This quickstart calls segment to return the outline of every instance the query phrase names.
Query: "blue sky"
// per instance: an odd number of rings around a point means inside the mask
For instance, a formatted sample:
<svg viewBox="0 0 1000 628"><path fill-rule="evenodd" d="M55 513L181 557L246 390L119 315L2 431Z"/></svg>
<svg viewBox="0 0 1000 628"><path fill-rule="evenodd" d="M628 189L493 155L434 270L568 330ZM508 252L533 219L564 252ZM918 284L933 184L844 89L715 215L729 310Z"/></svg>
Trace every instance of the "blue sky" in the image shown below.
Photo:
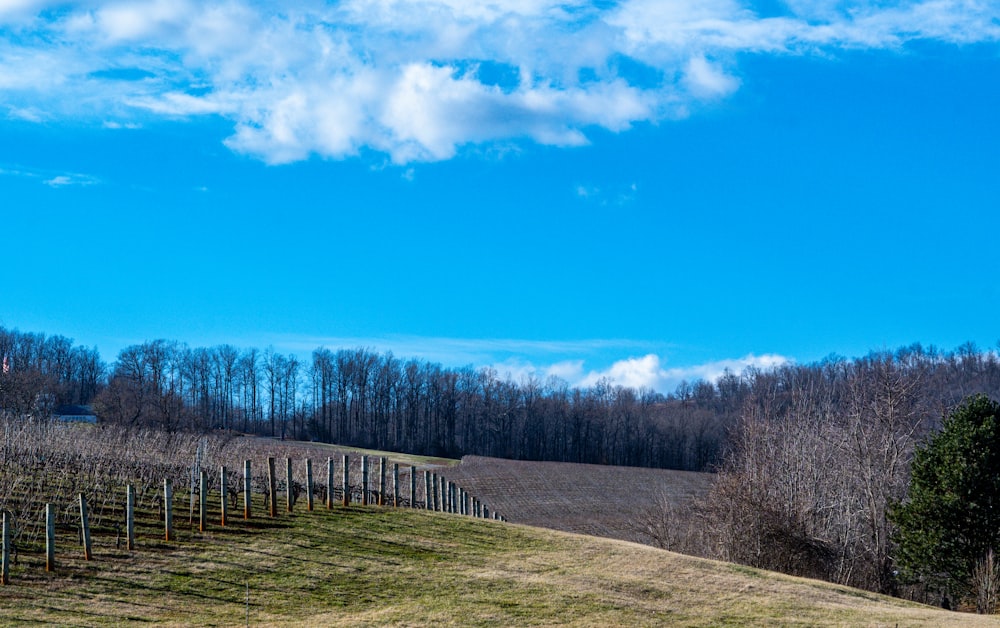
<svg viewBox="0 0 1000 628"><path fill-rule="evenodd" d="M1000 227L1000 2L769 2L699 1L550 2L543 0L457 1L247 2L0 0L0 242L6 269L0 282L0 325L69 336L111 359L125 345L163 337L201 346L229 343L297 353L306 360L314 347L366 347L453 365L493 365L512 376L557 374L576 386L601 378L670 391L681 378L714 377L724 368L813 361L834 352L848 357L918 342L949 349L967 341L995 348L1000 287L995 239Z"/></svg>

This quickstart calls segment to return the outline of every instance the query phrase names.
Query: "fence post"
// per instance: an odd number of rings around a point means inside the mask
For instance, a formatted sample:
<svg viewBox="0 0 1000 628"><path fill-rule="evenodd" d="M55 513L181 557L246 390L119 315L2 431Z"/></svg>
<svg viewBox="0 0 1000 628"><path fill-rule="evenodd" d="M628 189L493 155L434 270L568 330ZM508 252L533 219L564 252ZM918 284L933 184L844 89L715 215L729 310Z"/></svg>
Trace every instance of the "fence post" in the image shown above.
<svg viewBox="0 0 1000 628"><path fill-rule="evenodd" d="M306 475L307 507L307 511L313 511L314 507L313 484L312 462L307 457L306 462Z"/></svg>
<svg viewBox="0 0 1000 628"><path fill-rule="evenodd" d="M293 476L292 461L289 456L286 460L286 508L289 513L293 512L294 501L293 488Z"/></svg>
<svg viewBox="0 0 1000 628"><path fill-rule="evenodd" d="M134 513L135 505L135 492L134 485L129 484L126 488L126 546L129 551L135 550L135 517Z"/></svg>
<svg viewBox="0 0 1000 628"><path fill-rule="evenodd" d="M79 493L79 502L81 521L81 533L84 549L84 557L86 561L92 560L92 549L86 499L83 493Z"/></svg>
<svg viewBox="0 0 1000 628"><path fill-rule="evenodd" d="M380 506L385 506L386 478L386 457L379 457L379 491L377 504Z"/></svg>
<svg viewBox="0 0 1000 628"><path fill-rule="evenodd" d="M277 496L276 483L276 472L275 457L267 457L268 473L268 495L269 517L277 517L277 509L276 500Z"/></svg>
<svg viewBox="0 0 1000 628"><path fill-rule="evenodd" d="M368 459L367 455L362 455L361 460L362 482L362 497L361 502L363 506L368 504L368 491L369 483L368 474L369 476L368 467Z"/></svg>
<svg viewBox="0 0 1000 628"><path fill-rule="evenodd" d="M416 467L411 465L410 468L409 496L410 504L410 508L416 508Z"/></svg>
<svg viewBox="0 0 1000 628"><path fill-rule="evenodd" d="M448 507L447 500L448 502L447 487L447 479L441 475L439 484L440 498L440 510L443 512L448 512Z"/></svg>
<svg viewBox="0 0 1000 628"><path fill-rule="evenodd" d="M3 545L0 549L0 578L0 585L9 585L10 549L10 525L8 511L2 512L2 535L0 535L0 545Z"/></svg>
<svg viewBox="0 0 1000 628"><path fill-rule="evenodd" d="M349 506L351 500L350 481L350 472L349 457L346 453L343 457L343 506L345 507Z"/></svg>
<svg viewBox="0 0 1000 628"><path fill-rule="evenodd" d="M433 505L432 501L431 490L431 472L426 470L424 472L425 507L426 510L432 510Z"/></svg>
<svg viewBox="0 0 1000 628"><path fill-rule="evenodd" d="M334 497L334 486L335 482L334 473L334 463L332 457L328 457L327 470L327 494L326 505L328 509L332 509Z"/></svg>
<svg viewBox="0 0 1000 628"><path fill-rule="evenodd" d="M45 510L46 532L46 572L54 571L55 567L54 550L55 552L55 520L54 505L50 503L46 503Z"/></svg>
<svg viewBox="0 0 1000 628"><path fill-rule="evenodd" d="M171 541L173 538L173 517L172 506L173 500L172 481L168 478L164 480L164 523L165 527L164 534L165 541Z"/></svg>
<svg viewBox="0 0 1000 628"><path fill-rule="evenodd" d="M205 471L201 471L199 477L199 531L204 532L207 528L207 499L208 485L207 474Z"/></svg>
<svg viewBox="0 0 1000 628"><path fill-rule="evenodd" d="M399 467L398 463L393 463L393 506L397 508L399 507Z"/></svg>
<svg viewBox="0 0 1000 628"><path fill-rule="evenodd" d="M225 528L227 521L228 508L227 503L227 471L224 465L220 469L220 499L221 503L220 520L221 526Z"/></svg>
<svg viewBox="0 0 1000 628"><path fill-rule="evenodd" d="M249 520L252 515L252 483L251 462L248 458L244 463L244 519Z"/></svg>

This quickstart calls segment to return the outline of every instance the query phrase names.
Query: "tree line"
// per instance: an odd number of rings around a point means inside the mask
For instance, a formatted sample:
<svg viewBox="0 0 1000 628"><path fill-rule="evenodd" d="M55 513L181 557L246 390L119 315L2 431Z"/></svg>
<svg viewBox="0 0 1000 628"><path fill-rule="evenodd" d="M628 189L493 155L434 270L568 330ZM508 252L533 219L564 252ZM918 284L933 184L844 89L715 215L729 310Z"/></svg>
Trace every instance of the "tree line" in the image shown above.
<svg viewBox="0 0 1000 628"><path fill-rule="evenodd" d="M0 327L0 410L18 416L34 414L46 416L60 405L77 404L90 404L105 385L107 369L96 348L74 346L72 340L62 336L47 336L42 333L25 333Z"/></svg>
<svg viewBox="0 0 1000 628"><path fill-rule="evenodd" d="M770 371L748 373L734 383L742 409L730 431L716 483L689 524L689 535L675 543L675 549L772 570L820 579L938 604L949 589L933 578L909 578L901 574L899 508L910 502L914 455L941 431L942 422L974 394L1000 399L1000 361L995 353L967 344L949 353L914 345L894 352L877 352L854 360L832 357L815 364L783 366Z"/></svg>
<svg viewBox="0 0 1000 628"><path fill-rule="evenodd" d="M362 348L334 350L318 347L307 361L272 350L224 345L192 348L174 341L155 340L122 348L113 364L102 363L96 349L73 346L72 339L0 328L0 353L9 363L0 377L0 408L12 414L42 413L61 403L91 404L102 421L168 430L226 430L438 456L482 455L508 458L656 467L690 470L733 470L760 437L793 439L799 430L811 439L836 426L855 426L858 438L871 432L866 447L884 434L904 430L898 459L884 459L878 466L906 466L912 441L938 425L944 413L972 393L1000 394L1000 367L995 354L968 344L951 351L913 346L852 359L832 356L815 363L725 374L716 381L683 382L670 394L621 387L605 380L582 390L556 378L525 377L515 381L490 368L452 368ZM762 458L761 464L774 464L790 454Z"/></svg>
<svg viewBox="0 0 1000 628"><path fill-rule="evenodd" d="M709 469L720 460L728 411L720 402L713 383L698 381L681 387L683 399L617 386L606 380L586 389L575 389L562 380L528 377L515 381L489 368L450 368L417 359L404 360L362 348L334 350L317 348L308 362L268 349L242 349L227 345L192 348L174 341L156 340L124 347L111 365L102 362L95 348L75 347L69 338L0 328L0 356L6 357L8 366L0 375L0 409L10 414L46 416L62 404L90 404L102 421L133 427L153 427L166 430L224 430L439 456L481 455L522 459L563 461L700 470Z"/></svg>

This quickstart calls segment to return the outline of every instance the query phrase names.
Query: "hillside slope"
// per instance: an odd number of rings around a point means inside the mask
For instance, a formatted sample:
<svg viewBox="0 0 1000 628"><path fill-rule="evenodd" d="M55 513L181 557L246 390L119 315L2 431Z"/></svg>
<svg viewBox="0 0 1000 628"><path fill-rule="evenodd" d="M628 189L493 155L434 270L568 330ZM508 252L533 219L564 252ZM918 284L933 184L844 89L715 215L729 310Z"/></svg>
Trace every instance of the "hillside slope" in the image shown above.
<svg viewBox="0 0 1000 628"><path fill-rule="evenodd" d="M182 528L179 540L167 544L159 540L154 513L145 513L134 553L115 548L114 538L97 538L96 560L86 563L78 558L76 546L58 554L59 570L49 575L40 568L38 556L24 556L12 573L12 585L0 589L0 623L93 626L138 623L211 626L262 625L567 625L590 626L626 625L975 626L1000 626L999 620L943 611L852 589L688 557L630 543L445 514L366 507L337 508L312 512L301 510L273 519L242 521L204 533Z"/></svg>
<svg viewBox="0 0 1000 628"><path fill-rule="evenodd" d="M714 474L658 469L551 462L516 461L476 456L465 456L459 465L442 471L449 479L454 481L512 522L617 539L648 542L636 525L649 509L659 506L665 501L675 508L684 508L695 498L706 494L714 478Z"/></svg>

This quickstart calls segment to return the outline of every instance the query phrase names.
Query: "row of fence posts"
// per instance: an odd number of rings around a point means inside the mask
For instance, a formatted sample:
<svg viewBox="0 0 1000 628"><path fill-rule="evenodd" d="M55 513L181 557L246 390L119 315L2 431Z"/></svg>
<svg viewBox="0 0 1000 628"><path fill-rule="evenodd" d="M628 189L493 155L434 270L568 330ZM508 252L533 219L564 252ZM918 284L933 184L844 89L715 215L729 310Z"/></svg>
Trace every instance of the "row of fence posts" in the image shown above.
<svg viewBox="0 0 1000 628"><path fill-rule="evenodd" d="M424 470L424 509L502 521L507 520L452 481L429 470ZM361 505L386 506L386 484L387 458L379 457L378 492L371 491L369 457L364 454L361 458ZM2 538L0 542L0 584L8 585L11 555L11 517L5 510L2 514ZM45 506L46 556L46 571L55 571L55 505L48 502ZM170 478L163 482L164 537L167 542L176 539L173 528L173 487ZM80 518L80 534L86 562L93 559L87 502L83 493L78 495ZM131 484L126 486L126 549L135 551L135 488ZM267 508L270 517L277 517L277 482L275 457L267 457ZM208 530L208 479L205 471L201 471L198 478L199 532ZM250 460L245 460L243 466L243 516L246 521L252 519L252 480ZM220 525L225 528L229 516L227 467L220 468ZM343 455L342 480L342 505L346 507L352 503L349 455ZM286 458L286 510L291 514L295 501L292 458ZM334 508L335 482L333 457L327 459L326 508ZM314 485L311 459L305 459L307 510L314 510ZM392 507L401 507L399 464L392 463ZM411 508L417 508L416 493L417 468L410 465L408 501Z"/></svg>

